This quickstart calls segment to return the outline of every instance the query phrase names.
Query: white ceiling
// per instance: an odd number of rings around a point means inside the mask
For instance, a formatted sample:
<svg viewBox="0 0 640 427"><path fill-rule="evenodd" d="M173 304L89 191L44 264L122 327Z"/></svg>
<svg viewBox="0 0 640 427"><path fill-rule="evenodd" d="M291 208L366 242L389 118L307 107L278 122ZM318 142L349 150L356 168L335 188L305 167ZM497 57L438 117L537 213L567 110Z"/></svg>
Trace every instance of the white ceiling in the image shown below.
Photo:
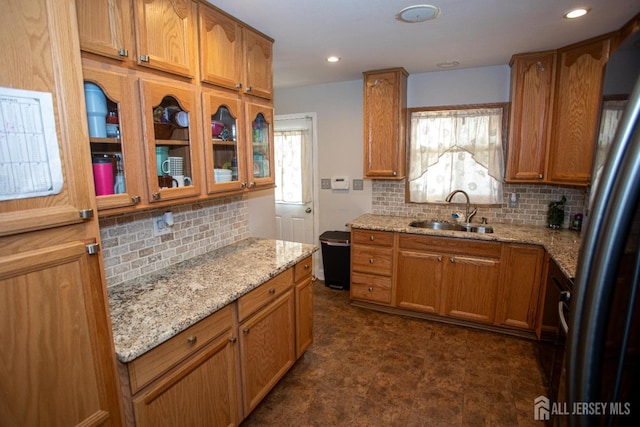
<svg viewBox="0 0 640 427"><path fill-rule="evenodd" d="M282 88L362 79L362 71L402 66L411 74L443 70L435 65L442 62L459 61L458 69L507 64L513 54L557 48L620 28L640 11L640 0L340 0L207 0L211 3L274 39L274 87ZM441 14L436 20L411 24L401 23L394 18L400 9L414 4L430 4L441 8ZM563 19L562 14L576 6L591 7L591 12L583 18L572 20ZM324 59L330 55L340 56L343 60L336 64L328 64Z"/></svg>

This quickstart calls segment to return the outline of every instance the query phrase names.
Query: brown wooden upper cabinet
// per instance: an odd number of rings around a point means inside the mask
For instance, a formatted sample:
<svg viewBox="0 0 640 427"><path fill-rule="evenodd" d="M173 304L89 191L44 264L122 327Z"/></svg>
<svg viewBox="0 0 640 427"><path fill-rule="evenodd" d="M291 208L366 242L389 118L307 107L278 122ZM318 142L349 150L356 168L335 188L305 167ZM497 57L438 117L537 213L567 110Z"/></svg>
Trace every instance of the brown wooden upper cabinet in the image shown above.
<svg viewBox="0 0 640 427"><path fill-rule="evenodd" d="M201 5L199 9L200 55L201 77L202 81L226 88L268 99L273 99L272 67L272 50L273 40L268 37L242 25L235 19L216 9Z"/></svg>
<svg viewBox="0 0 640 427"><path fill-rule="evenodd" d="M364 72L364 177L370 179L386 179L399 180L405 178L406 146L407 99L407 71L402 68L390 69Z"/></svg>
<svg viewBox="0 0 640 427"><path fill-rule="evenodd" d="M130 0L81 0L76 2L77 17L81 50L125 62L133 53L130 35L130 15L131 5Z"/></svg>
<svg viewBox="0 0 640 427"><path fill-rule="evenodd" d="M198 63L197 52L196 13L197 5L191 0L145 0L136 2L134 17L137 52L137 61L139 65L187 77L195 77Z"/></svg>
<svg viewBox="0 0 640 427"><path fill-rule="evenodd" d="M512 69L510 133L506 182L534 182L585 186L590 184L592 163L598 124L604 67L609 56L610 39L608 35L553 51L516 55L511 60Z"/></svg>

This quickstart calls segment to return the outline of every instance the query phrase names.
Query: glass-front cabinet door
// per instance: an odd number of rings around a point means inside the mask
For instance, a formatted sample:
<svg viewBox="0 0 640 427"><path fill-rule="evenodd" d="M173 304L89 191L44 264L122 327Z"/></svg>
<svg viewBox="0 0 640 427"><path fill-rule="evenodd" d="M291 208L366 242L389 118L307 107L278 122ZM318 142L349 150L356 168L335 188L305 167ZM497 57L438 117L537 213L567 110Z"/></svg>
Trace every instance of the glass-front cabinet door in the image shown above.
<svg viewBox="0 0 640 427"><path fill-rule="evenodd" d="M246 102L246 132L249 149L247 159L248 188L251 189L258 187L269 187L274 185L274 171L273 122L273 109L268 103L254 102Z"/></svg>
<svg viewBox="0 0 640 427"><path fill-rule="evenodd" d="M136 113L134 100L131 99L131 92L128 79L123 75L112 72L83 68L85 97L95 194L99 211L132 206L141 201L141 182L143 177L138 166L141 157L138 146L139 132L134 117Z"/></svg>
<svg viewBox="0 0 640 427"><path fill-rule="evenodd" d="M241 102L237 95L215 90L203 90L203 103L205 138L205 153L207 185L208 193L236 191L242 191L247 185L245 161L244 137L241 131L243 122Z"/></svg>
<svg viewBox="0 0 640 427"><path fill-rule="evenodd" d="M199 132L199 120L196 107L197 103L196 93L193 87L187 84L183 85L173 82L169 85L161 82L140 80L143 128L146 157L147 188L150 203L188 197L198 196L200 192L200 183Z"/></svg>

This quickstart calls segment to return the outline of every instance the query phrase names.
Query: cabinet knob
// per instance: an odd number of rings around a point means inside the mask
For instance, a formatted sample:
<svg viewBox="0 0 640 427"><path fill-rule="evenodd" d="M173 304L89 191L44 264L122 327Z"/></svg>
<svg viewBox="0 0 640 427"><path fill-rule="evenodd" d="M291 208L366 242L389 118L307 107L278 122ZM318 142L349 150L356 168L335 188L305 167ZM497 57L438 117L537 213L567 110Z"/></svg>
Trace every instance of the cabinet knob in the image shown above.
<svg viewBox="0 0 640 427"><path fill-rule="evenodd" d="M539 174L538 178L541 179L543 179L543 174Z"/></svg>
<svg viewBox="0 0 640 427"><path fill-rule="evenodd" d="M275 288L270 288L268 292L269 292L270 295L274 295L276 291Z"/></svg>
<svg viewBox="0 0 640 427"><path fill-rule="evenodd" d="M242 83L236 83L236 87L237 89L241 89L242 87Z"/></svg>
<svg viewBox="0 0 640 427"><path fill-rule="evenodd" d="M308 264L304 264L304 269L309 269L310 267L310 265Z"/></svg>
<svg viewBox="0 0 640 427"><path fill-rule="evenodd" d="M393 171L392 174L393 176L397 176L397 172L395 171Z"/></svg>
<svg viewBox="0 0 640 427"><path fill-rule="evenodd" d="M149 62L150 60L150 59L149 55L141 55L140 57L140 61L143 62Z"/></svg>
<svg viewBox="0 0 640 427"><path fill-rule="evenodd" d="M141 201L141 197L139 196L133 196L131 199L132 203L135 204L139 204Z"/></svg>
<svg viewBox="0 0 640 427"><path fill-rule="evenodd" d="M455 259L452 257L450 257L450 262L453 263L455 262Z"/></svg>
<svg viewBox="0 0 640 427"><path fill-rule="evenodd" d="M249 188L254 188L256 185L256 183L254 182L250 182L249 184Z"/></svg>
<svg viewBox="0 0 640 427"><path fill-rule="evenodd" d="M374 263L374 259L372 258L370 258L369 261L370 264L373 264Z"/></svg>
<svg viewBox="0 0 640 427"><path fill-rule="evenodd" d="M248 328L244 328L243 331L244 334L248 334L250 331L250 329Z"/></svg>
<svg viewBox="0 0 640 427"><path fill-rule="evenodd" d="M248 86L245 91L246 92L248 93L252 91L252 87L250 86Z"/></svg>
<svg viewBox="0 0 640 427"><path fill-rule="evenodd" d="M161 194L158 192L152 194L152 198L155 200L159 200L161 198Z"/></svg>
<svg viewBox="0 0 640 427"><path fill-rule="evenodd" d="M235 337L230 337L229 340L230 343L235 343L237 342L237 338Z"/></svg>
<svg viewBox="0 0 640 427"><path fill-rule="evenodd" d="M442 256L438 256L437 259L438 262L441 262L442 260Z"/></svg>
<svg viewBox="0 0 640 427"><path fill-rule="evenodd" d="M374 236L372 235L370 235L370 241L374 241Z"/></svg>
<svg viewBox="0 0 640 427"><path fill-rule="evenodd" d="M247 183L245 182L244 181L241 185L242 188L246 188L247 187Z"/></svg>
<svg viewBox="0 0 640 427"><path fill-rule="evenodd" d="M124 57L128 57L128 50L125 48L119 48L117 52L119 56Z"/></svg>
<svg viewBox="0 0 640 427"><path fill-rule="evenodd" d="M373 287L369 287L368 290L369 292L373 292Z"/></svg>
<svg viewBox="0 0 640 427"><path fill-rule="evenodd" d="M537 61L536 65L539 71L544 72L545 70L545 68L541 62L542 61Z"/></svg>
<svg viewBox="0 0 640 427"><path fill-rule="evenodd" d="M187 342L191 345L194 345L197 341L197 336L191 336L187 338Z"/></svg>

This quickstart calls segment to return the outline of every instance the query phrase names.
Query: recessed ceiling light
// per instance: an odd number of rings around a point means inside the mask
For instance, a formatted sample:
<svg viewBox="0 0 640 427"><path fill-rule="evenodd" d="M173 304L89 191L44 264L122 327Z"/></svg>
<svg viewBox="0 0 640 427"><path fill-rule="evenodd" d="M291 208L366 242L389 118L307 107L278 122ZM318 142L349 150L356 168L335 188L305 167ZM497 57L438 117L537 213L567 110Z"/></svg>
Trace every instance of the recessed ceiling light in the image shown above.
<svg viewBox="0 0 640 427"><path fill-rule="evenodd" d="M336 63L340 61L341 59L340 57L336 56L330 56L326 58L326 61L330 63Z"/></svg>
<svg viewBox="0 0 640 427"><path fill-rule="evenodd" d="M453 68L459 65L460 63L457 61L449 61L447 62L443 62L436 64L437 67L442 68Z"/></svg>
<svg viewBox="0 0 640 427"><path fill-rule="evenodd" d="M567 19L573 19L581 17L589 13L590 9L591 8L576 8L564 14L563 17Z"/></svg>
<svg viewBox="0 0 640 427"><path fill-rule="evenodd" d="M396 14L395 18L401 22L412 23L417 23L424 22L430 20L436 19L440 14L440 10L438 7L431 5L412 5L414 6L409 6L402 9Z"/></svg>

